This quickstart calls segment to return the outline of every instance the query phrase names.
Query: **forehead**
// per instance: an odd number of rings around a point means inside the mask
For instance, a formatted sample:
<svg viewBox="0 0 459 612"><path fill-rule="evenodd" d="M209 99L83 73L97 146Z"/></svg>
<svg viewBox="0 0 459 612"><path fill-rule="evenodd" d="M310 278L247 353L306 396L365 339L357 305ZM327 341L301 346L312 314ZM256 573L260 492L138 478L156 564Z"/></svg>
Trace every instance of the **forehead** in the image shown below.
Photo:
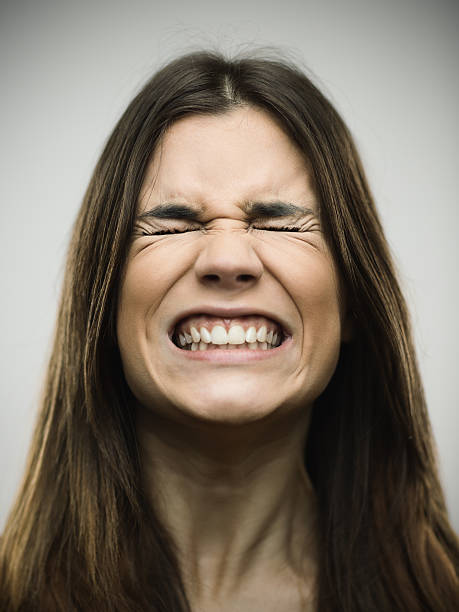
<svg viewBox="0 0 459 612"><path fill-rule="evenodd" d="M139 207L142 212L149 204L165 201L180 201L196 204L204 208L240 205L253 200L280 198L311 206L315 201L310 172L307 162L298 148L273 119L265 111L250 107L244 107L219 115L203 116L193 115L177 121L168 130L153 155L146 172L140 196Z"/></svg>

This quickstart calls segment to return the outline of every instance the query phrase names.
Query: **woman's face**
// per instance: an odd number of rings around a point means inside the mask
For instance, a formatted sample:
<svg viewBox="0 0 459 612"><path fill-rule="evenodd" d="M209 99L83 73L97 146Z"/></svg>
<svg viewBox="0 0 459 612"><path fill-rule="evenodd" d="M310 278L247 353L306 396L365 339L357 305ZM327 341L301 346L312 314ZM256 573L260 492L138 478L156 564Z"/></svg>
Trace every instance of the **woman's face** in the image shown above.
<svg viewBox="0 0 459 612"><path fill-rule="evenodd" d="M339 298L337 273L319 224L318 205L308 167L298 149L269 115L262 110L244 107L219 116L189 116L172 125L149 164L139 199L137 224L125 267L118 306L117 335L126 379L135 396L147 408L174 418L191 417L225 423L244 423L311 404L327 385L336 366L342 338L343 313Z"/></svg>

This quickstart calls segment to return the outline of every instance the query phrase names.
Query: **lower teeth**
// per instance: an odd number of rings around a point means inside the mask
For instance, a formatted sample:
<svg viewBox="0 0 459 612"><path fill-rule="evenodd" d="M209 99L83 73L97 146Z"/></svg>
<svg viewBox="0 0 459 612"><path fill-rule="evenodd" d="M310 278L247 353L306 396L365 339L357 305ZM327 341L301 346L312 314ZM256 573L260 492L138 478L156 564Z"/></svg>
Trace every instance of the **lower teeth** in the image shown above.
<svg viewBox="0 0 459 612"><path fill-rule="evenodd" d="M269 350L276 347L268 343L264 342L245 343L237 345L231 344L218 345L214 344L207 344L202 342L198 343L187 344L186 346L182 347L176 341L176 345L183 350L195 351L218 350Z"/></svg>

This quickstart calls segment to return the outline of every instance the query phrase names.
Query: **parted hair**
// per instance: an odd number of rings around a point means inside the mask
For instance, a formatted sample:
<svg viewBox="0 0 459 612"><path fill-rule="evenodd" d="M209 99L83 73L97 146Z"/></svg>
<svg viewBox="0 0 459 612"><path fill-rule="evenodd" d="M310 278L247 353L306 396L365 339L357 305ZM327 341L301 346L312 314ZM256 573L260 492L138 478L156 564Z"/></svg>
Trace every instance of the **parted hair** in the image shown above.
<svg viewBox="0 0 459 612"><path fill-rule="evenodd" d="M459 546L449 522L437 469L433 441L406 308L382 228L353 139L337 111L300 68L281 57L247 54L230 58L213 51L201 51L180 56L160 69L130 103L108 140L93 173L73 229L50 360L39 413L24 478L0 542L0 609L13 612L92 611L119 611L190 612L174 542L147 501L143 487L134 421L134 401L123 374L116 336L116 309L120 280L132 232L138 198L147 163L166 131L177 119L192 115L219 115L245 104L269 112L303 154L310 166L319 203L322 228L335 261L353 323L352 339L342 345L338 366L328 386L315 403L303 460L317 495L319 510L317 612L451 611L459 608Z"/></svg>

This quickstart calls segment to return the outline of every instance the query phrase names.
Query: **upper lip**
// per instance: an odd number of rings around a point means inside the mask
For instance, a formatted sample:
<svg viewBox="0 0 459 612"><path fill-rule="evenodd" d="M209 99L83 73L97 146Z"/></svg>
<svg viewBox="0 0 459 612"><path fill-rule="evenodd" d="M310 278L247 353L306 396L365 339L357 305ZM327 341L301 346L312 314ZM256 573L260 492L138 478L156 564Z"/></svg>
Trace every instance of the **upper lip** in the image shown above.
<svg viewBox="0 0 459 612"><path fill-rule="evenodd" d="M202 314L207 314L223 318L233 318L243 316L261 316L274 320L281 328L285 335L291 335L291 331L289 325L282 319L278 315L263 309L246 306L233 307L209 305L199 305L182 311L176 315L169 329L169 336L171 337L178 322L193 315Z"/></svg>

